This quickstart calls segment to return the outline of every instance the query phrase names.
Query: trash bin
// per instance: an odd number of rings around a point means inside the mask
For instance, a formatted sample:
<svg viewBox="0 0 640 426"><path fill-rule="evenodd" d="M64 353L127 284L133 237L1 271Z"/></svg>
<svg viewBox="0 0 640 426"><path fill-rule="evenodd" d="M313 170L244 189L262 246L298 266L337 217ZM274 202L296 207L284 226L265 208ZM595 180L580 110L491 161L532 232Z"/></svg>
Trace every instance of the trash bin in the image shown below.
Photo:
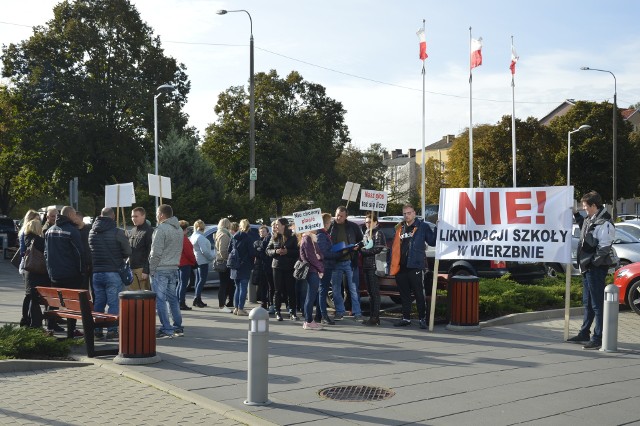
<svg viewBox="0 0 640 426"><path fill-rule="evenodd" d="M447 295L449 318L449 324L445 327L449 330L460 331L479 331L479 279L475 276L462 276L458 275L452 277L448 280Z"/></svg>
<svg viewBox="0 0 640 426"><path fill-rule="evenodd" d="M155 315L156 299L156 293L151 291L124 291L119 294L119 353L113 361L117 364L149 364L159 362L160 358L156 353Z"/></svg>

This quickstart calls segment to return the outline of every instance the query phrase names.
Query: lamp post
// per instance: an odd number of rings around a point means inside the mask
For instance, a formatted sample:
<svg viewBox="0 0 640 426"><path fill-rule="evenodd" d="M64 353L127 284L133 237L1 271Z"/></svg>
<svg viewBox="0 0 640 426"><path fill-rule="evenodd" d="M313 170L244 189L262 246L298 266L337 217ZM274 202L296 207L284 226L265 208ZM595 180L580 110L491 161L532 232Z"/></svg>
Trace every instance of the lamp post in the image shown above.
<svg viewBox="0 0 640 426"><path fill-rule="evenodd" d="M249 137L250 159L250 171L249 194L249 199L252 200L255 196L255 182L257 175L253 175L255 168L255 109L254 86L254 41L252 27L252 18L250 14L247 10L218 10L216 14L221 15L233 12L244 12L248 15L250 22L250 85L249 89L250 93L250 126Z"/></svg>
<svg viewBox="0 0 640 426"><path fill-rule="evenodd" d="M617 80L615 74L611 71L586 67L581 67L581 70L589 70L608 73L612 75L614 79L614 87L613 110L613 161L613 173L612 171L613 181L612 206L612 215L614 222L617 218L617 118Z"/></svg>
<svg viewBox="0 0 640 426"><path fill-rule="evenodd" d="M156 89L157 94L154 97L154 137L155 159L155 175L159 175L158 164L158 129L157 106L157 101L158 97L162 95L162 90L175 90L174 86L167 84L163 84ZM158 198L156 195L155 202L156 212L159 205Z"/></svg>
<svg viewBox="0 0 640 426"><path fill-rule="evenodd" d="M567 186L570 186L570 167L571 145L571 134L584 130L590 129L592 127L589 125L582 125L576 129L573 130L568 132L568 139L567 156L568 154L567 163Z"/></svg>

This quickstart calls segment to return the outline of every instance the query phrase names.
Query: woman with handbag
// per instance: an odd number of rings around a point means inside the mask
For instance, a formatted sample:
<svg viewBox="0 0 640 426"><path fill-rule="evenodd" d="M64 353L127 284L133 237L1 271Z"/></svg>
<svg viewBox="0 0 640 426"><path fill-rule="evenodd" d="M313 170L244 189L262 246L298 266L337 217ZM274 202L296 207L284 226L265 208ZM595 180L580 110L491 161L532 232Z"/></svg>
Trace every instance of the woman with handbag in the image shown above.
<svg viewBox="0 0 640 426"><path fill-rule="evenodd" d="M215 268L219 275L219 279L220 283L218 293L219 311L223 313L232 313L233 311L227 303L227 298L230 294L232 301L233 299L234 284L230 277L230 271L227 267L228 254L228 250L232 236L230 231L231 223L228 218L222 218L218 224L218 229L215 236L215 243L216 255L214 264Z"/></svg>
<svg viewBox="0 0 640 426"><path fill-rule="evenodd" d="M21 325L36 328L42 328L43 315L38 301L37 286L50 286L50 280L44 264L44 258L45 242L42 231L42 226L38 217L29 221L23 225L24 234L22 234L25 247L25 254L38 257L41 256L42 267L24 271L25 295L23 305ZM48 325L49 330L53 330L56 325L54 320L49 320ZM40 256L34 253L39 250Z"/></svg>
<svg viewBox="0 0 640 426"><path fill-rule="evenodd" d="M194 232L190 240L193 246L193 250L195 255L197 265L196 274L195 297L193 301L193 306L201 308L208 306L201 300L202 291L207 279L209 267L209 263L214 259L211 244L208 239L204 236L205 224L201 219L194 221Z"/></svg>
<svg viewBox="0 0 640 426"><path fill-rule="evenodd" d="M300 246L300 260L308 263L308 269L306 277L307 287L307 291L303 309L305 321L303 324L303 329L312 330L318 330L323 329L321 325L314 321L313 310L314 304L318 297L319 285L324 273L324 269L323 256L317 246L317 236L315 231L309 231L302 234Z"/></svg>
<svg viewBox="0 0 640 426"><path fill-rule="evenodd" d="M272 265L275 288L275 305L276 319L283 322L283 317L281 314L281 306L283 299L288 302L289 316L291 320L299 320L296 314L296 305L295 282L293 275L294 264L300 254L296 237L289 228L289 224L287 218L279 218L273 231L273 235L267 247L267 255L273 258Z"/></svg>

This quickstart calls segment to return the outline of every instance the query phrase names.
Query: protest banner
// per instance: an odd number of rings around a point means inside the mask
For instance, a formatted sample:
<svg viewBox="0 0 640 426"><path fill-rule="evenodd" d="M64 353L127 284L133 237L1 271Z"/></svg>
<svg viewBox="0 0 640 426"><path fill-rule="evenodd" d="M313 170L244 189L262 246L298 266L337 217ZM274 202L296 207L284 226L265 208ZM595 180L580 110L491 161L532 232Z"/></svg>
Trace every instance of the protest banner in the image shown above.
<svg viewBox="0 0 640 426"><path fill-rule="evenodd" d="M162 205L162 198L172 199L171 188L171 181L169 177L162 176L160 175L148 174L148 178L149 196L156 196L160 198L160 202Z"/></svg>
<svg viewBox="0 0 640 426"><path fill-rule="evenodd" d="M362 189L360 196L360 209L363 210L386 212L387 206L387 193L384 191L379 191L364 189Z"/></svg>
<svg viewBox="0 0 640 426"><path fill-rule="evenodd" d="M349 202L354 201L355 203L361 185L359 183L355 183L347 181L342 195L342 199L347 201L346 205L348 208Z"/></svg>
<svg viewBox="0 0 640 426"><path fill-rule="evenodd" d="M571 263L571 243L573 187L556 187L514 188L441 188L436 255L436 259L475 259L529 262L546 262Z"/></svg>
<svg viewBox="0 0 640 426"><path fill-rule="evenodd" d="M323 228L323 223L321 209L319 208L303 211L293 213L294 221L295 233L301 233L314 230Z"/></svg>

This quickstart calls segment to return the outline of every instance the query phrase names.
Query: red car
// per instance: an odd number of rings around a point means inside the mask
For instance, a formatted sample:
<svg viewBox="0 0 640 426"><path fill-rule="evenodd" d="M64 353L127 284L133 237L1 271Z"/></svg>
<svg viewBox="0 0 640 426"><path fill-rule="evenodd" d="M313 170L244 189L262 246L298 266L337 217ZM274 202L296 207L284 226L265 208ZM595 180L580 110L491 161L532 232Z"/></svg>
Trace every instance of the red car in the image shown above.
<svg viewBox="0 0 640 426"><path fill-rule="evenodd" d="M619 304L626 304L636 313L640 315L640 262L637 262L623 266L615 272L614 283L619 288Z"/></svg>

